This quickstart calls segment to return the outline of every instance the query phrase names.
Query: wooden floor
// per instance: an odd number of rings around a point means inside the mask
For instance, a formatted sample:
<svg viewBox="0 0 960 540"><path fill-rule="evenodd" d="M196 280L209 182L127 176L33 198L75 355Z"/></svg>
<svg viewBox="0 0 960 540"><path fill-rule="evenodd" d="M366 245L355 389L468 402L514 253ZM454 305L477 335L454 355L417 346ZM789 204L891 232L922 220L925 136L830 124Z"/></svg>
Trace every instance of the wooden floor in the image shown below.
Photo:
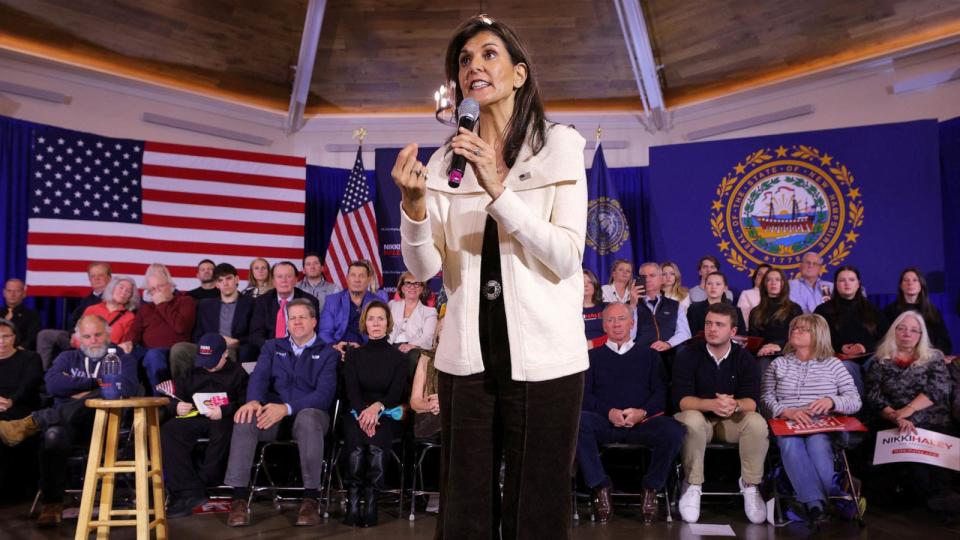
<svg viewBox="0 0 960 540"><path fill-rule="evenodd" d="M284 506L279 514L269 503L254 503L252 527L236 529L225 527L226 514L197 516L171 520L169 538L175 540L188 539L219 540L236 539L281 540L343 538L388 539L431 539L436 517L420 512L415 522L397 518L393 508L381 512L381 525L371 529L356 529L343 526L334 517L315 528L299 528L292 526L296 513L296 506ZM883 512L867 510L867 527L861 530L854 523L842 522L825 523L817 539L898 539L923 538L927 540L960 539L960 526L945 527L933 516L920 510L905 512ZM590 522L586 507L581 509L581 521L573 527L573 538L580 540L595 539L607 540L648 538L653 539L699 539L687 525L679 521L669 524L662 522L644 526L634 508L615 509L615 516L609 523L602 525ZM796 523L779 528L767 525L748 525L737 501L704 503L700 524L731 524L738 538L750 540L765 540L777 538L807 538L806 528ZM26 516L29 504L0 506L0 538L22 540L34 539L73 538L75 521L65 521L59 529L48 531L36 530ZM110 538L134 538L134 532L128 529L112 534Z"/></svg>

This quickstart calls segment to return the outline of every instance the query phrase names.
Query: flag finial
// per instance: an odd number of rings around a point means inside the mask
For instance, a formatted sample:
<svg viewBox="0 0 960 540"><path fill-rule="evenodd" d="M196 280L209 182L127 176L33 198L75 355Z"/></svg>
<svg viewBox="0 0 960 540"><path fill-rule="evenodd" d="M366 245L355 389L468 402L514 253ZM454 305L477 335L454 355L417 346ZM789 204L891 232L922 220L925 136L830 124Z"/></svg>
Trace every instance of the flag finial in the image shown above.
<svg viewBox="0 0 960 540"><path fill-rule="evenodd" d="M599 123L596 129L596 142L598 146L599 146L602 136L602 129Z"/></svg>
<svg viewBox="0 0 960 540"><path fill-rule="evenodd" d="M367 132L364 127L360 127L353 132L352 137L353 139L357 139L359 144L362 145Z"/></svg>

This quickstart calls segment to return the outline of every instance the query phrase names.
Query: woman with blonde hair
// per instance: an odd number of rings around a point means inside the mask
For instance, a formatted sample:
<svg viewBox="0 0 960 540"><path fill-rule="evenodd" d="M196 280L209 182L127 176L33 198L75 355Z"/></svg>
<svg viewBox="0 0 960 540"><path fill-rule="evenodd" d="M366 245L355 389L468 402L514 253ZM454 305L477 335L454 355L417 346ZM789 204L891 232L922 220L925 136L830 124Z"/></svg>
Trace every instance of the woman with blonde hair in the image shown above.
<svg viewBox="0 0 960 540"><path fill-rule="evenodd" d="M849 372L835 356L831 343L829 326L822 316L814 314L796 316L789 324L789 338L783 350L784 354L774 360L764 374L761 395L761 407L765 417L789 419L800 426L813 424L818 417L834 414L853 415L861 409L860 395ZM804 517L810 530L815 531L833 484L834 468L833 435L825 432L806 435L777 436L776 440L780 450L784 467L797 496L798 506L797 513Z"/></svg>
<svg viewBox="0 0 960 540"><path fill-rule="evenodd" d="M688 288L682 285L682 276L679 267L675 262L667 261L661 264L663 278L662 293L666 297L679 302L681 308L685 310L690 307L691 301Z"/></svg>
<svg viewBox="0 0 960 540"><path fill-rule="evenodd" d="M640 293L635 293L634 268L633 263L624 259L617 259L613 265L608 283L601 287L602 299L603 303L611 303L616 302L635 305Z"/></svg>
<svg viewBox="0 0 960 540"><path fill-rule="evenodd" d="M913 310L904 312L897 317L867 364L866 391L865 401L868 407L877 417L877 429L888 429L894 425L901 434L914 434L918 428L956 436L956 429L952 423L950 401L952 389L952 380L942 352L932 347L923 315ZM893 469L891 477L899 479L910 491L910 495L924 501L927 508L946 518L956 518L960 512L960 495L952 489L951 470L920 463L899 463L881 466L885 469Z"/></svg>
<svg viewBox="0 0 960 540"><path fill-rule="evenodd" d="M248 280L248 287L242 291L243 295L255 298L265 293L274 288L270 264L266 259L259 257L252 260L249 267Z"/></svg>

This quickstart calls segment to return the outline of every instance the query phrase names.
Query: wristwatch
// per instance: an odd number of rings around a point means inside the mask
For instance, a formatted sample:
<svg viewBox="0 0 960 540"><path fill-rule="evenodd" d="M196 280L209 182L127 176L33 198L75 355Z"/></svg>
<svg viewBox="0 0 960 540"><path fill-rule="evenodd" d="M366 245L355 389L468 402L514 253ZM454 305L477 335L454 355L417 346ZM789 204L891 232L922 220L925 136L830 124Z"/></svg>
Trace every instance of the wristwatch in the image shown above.
<svg viewBox="0 0 960 540"><path fill-rule="evenodd" d="M740 412L741 411L741 407L739 401L737 400L735 400L736 406L733 412L735 414Z"/></svg>

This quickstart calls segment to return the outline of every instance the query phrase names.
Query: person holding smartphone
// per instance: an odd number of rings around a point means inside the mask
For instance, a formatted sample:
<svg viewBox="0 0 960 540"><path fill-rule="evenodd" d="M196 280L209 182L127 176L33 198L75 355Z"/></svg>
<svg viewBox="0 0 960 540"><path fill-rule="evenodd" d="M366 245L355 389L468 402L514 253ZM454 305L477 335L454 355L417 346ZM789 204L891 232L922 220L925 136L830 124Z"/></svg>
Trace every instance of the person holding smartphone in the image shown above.
<svg viewBox="0 0 960 540"><path fill-rule="evenodd" d="M636 334L635 341L638 345L647 346L661 352L668 351L689 339L691 335L686 313L679 303L661 294L662 284L662 269L657 262L648 262L640 265L636 283L639 292L642 296L636 307Z"/></svg>

